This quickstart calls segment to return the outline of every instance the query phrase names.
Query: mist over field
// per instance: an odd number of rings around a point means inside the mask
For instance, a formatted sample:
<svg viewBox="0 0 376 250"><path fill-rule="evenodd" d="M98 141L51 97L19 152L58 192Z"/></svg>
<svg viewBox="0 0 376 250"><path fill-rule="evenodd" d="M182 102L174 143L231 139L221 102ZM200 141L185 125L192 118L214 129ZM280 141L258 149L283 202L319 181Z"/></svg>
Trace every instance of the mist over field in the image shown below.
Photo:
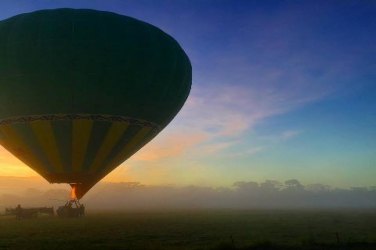
<svg viewBox="0 0 376 250"><path fill-rule="evenodd" d="M293 209L302 208L351 208L372 209L376 208L376 187L353 187L348 189L331 187L323 184L310 184L304 185L294 178L282 182L271 180L267 180L261 183L246 181L235 182L232 187L174 186L149 186L134 182L124 182L120 183L102 182L95 186L82 200L88 209L105 210L138 209L144 210L161 209L284 209L289 208ZM0 209L19 204L23 206L60 206L69 198L69 185L53 185L34 177L0 177Z"/></svg>

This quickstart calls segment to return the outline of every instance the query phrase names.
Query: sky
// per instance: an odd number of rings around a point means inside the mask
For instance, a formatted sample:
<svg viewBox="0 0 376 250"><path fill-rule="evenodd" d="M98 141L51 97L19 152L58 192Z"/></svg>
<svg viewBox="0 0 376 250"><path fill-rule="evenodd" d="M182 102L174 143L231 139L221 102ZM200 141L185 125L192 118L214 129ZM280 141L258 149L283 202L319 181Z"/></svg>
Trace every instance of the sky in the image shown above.
<svg viewBox="0 0 376 250"><path fill-rule="evenodd" d="M376 1L234 1L230 0L128 1L109 0L105 1L53 1L47 0L21 1L2 0L0 4L0 20L22 13L43 9L65 8L84 8L111 11L145 21L160 28L178 41L191 60L193 71L193 79L191 93L184 107L171 123L155 139L106 177L106 181L121 182L134 181L150 185L179 185L230 186L237 181L253 181L298 179L304 183L322 183L338 187L373 186L376 182ZM0 147L0 176L36 176L37 174Z"/></svg>

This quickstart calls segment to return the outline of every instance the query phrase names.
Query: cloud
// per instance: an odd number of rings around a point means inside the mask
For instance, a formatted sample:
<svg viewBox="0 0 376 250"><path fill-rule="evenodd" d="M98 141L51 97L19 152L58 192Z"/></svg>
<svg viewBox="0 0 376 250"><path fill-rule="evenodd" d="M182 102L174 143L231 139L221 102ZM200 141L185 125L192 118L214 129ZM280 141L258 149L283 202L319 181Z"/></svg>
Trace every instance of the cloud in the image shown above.
<svg viewBox="0 0 376 250"><path fill-rule="evenodd" d="M232 153L227 154L227 157L236 158L246 156L251 156L259 153L268 148L264 146L255 146L257 147L253 147L247 148L244 150Z"/></svg>
<svg viewBox="0 0 376 250"><path fill-rule="evenodd" d="M192 147L202 142L206 139L207 135L203 133L185 133L171 132L166 136L162 136L155 139L154 143L149 144L137 154L135 156L132 160L141 161L156 161L165 158L173 157L182 155L187 149Z"/></svg>
<svg viewBox="0 0 376 250"><path fill-rule="evenodd" d="M286 140L297 136L302 133L302 131L294 130L289 130L282 132L282 134L280 136L281 141L282 140Z"/></svg>
<svg viewBox="0 0 376 250"><path fill-rule="evenodd" d="M191 95L182 110L172 123L153 141L136 155L133 159L143 161L158 160L169 157L180 157L188 152L197 156L211 155L231 148L244 141L243 135L254 130L258 124L268 118L286 113L307 103L318 100L324 96L323 92L297 93L291 93L289 88L278 89L278 86L251 86L240 85L218 84L218 86L194 86ZM280 140L285 140L298 135L301 131L287 130L277 137ZM267 148L262 145L258 145L250 149L259 148ZM249 154L246 149L242 154Z"/></svg>
<svg viewBox="0 0 376 250"><path fill-rule="evenodd" d="M229 141L223 142L213 143L206 145L202 145L204 146L200 147L200 151L202 154L203 155L211 155L220 152L229 148L239 143L239 140L235 140L233 141Z"/></svg>
<svg viewBox="0 0 376 250"><path fill-rule="evenodd" d="M191 94L181 112L161 136L166 137L164 140L152 142L154 151L163 146L167 150L165 141L171 141L168 137L177 137L184 141L189 141L195 134L202 135L201 140L185 144L177 150L171 148L176 154L160 154L160 157L169 156L180 156L188 152L202 155L204 151L209 155L230 149L238 144L248 133L257 133L257 126L269 118L285 114L308 104L322 100L336 94L337 91L345 87L358 72L363 69L364 61L361 55L354 57L353 53L345 53L353 50L353 44L343 44L339 46L335 46L331 37L327 36L317 38L315 33L306 28L308 24L315 28L318 14L308 10L309 15L306 23L298 22L302 16L294 9L291 13L279 12L271 19L269 15L257 16L239 16L239 26L224 27L225 36L226 44L215 50L208 48L204 54L198 52L194 47L190 47L194 78ZM289 128L279 136L269 135L280 142L294 137L302 132ZM246 145L245 148L257 148L262 147L264 151L269 145ZM143 153L152 155L151 150ZM263 29L256 28L261 24Z"/></svg>

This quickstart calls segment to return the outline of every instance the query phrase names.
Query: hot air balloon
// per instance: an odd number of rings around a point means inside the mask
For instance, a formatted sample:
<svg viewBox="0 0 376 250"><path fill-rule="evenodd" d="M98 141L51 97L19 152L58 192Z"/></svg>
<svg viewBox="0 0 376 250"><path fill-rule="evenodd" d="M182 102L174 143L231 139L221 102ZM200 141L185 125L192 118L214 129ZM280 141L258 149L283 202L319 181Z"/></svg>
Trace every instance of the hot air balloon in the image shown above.
<svg viewBox="0 0 376 250"><path fill-rule="evenodd" d="M189 59L178 43L170 36L154 26L130 17L108 12L84 9L57 9L38 11L15 16L0 22L0 144L18 158L51 183L69 183L75 190L78 200L101 179L130 157L166 127L183 106L190 92L192 77L192 71Z"/></svg>

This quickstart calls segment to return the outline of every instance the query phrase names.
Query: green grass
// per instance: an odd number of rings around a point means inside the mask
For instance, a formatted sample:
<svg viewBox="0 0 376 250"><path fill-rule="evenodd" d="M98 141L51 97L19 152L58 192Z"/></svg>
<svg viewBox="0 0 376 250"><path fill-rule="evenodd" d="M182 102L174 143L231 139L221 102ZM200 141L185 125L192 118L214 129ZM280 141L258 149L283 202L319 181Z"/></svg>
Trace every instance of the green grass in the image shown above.
<svg viewBox="0 0 376 250"><path fill-rule="evenodd" d="M176 211L142 212L129 211L125 212L91 212L86 217L77 219L62 219L55 217L42 217L30 219L17 220L13 217L0 217L0 249L145 249L237 249L376 249L376 211L281 211L254 211L208 210L206 211Z"/></svg>

